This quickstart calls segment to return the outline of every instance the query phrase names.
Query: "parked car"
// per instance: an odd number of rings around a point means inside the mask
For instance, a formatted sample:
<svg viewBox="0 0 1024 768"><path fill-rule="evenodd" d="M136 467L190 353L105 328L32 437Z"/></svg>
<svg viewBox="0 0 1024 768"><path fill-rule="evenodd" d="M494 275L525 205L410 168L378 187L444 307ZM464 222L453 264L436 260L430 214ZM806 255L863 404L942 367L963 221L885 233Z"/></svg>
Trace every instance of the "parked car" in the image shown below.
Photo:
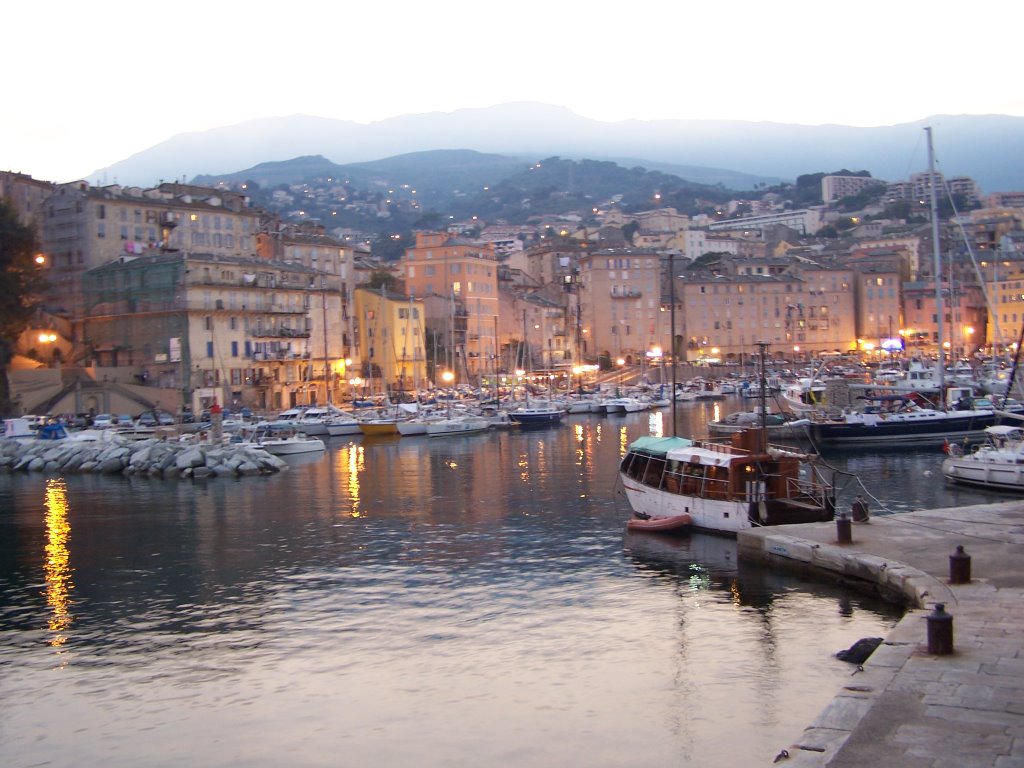
<svg viewBox="0 0 1024 768"><path fill-rule="evenodd" d="M93 429L104 429L114 427L114 417L108 413L102 413L94 416L92 420Z"/></svg>
<svg viewBox="0 0 1024 768"><path fill-rule="evenodd" d="M141 413L137 421L137 425L141 427L157 427L158 422L156 417L152 411L146 411Z"/></svg>
<svg viewBox="0 0 1024 768"><path fill-rule="evenodd" d="M118 414L113 421L113 426L118 427L134 427L134 418L129 414Z"/></svg>
<svg viewBox="0 0 1024 768"><path fill-rule="evenodd" d="M173 415L165 411L157 411L155 415L157 421L160 426L172 426L176 423Z"/></svg>

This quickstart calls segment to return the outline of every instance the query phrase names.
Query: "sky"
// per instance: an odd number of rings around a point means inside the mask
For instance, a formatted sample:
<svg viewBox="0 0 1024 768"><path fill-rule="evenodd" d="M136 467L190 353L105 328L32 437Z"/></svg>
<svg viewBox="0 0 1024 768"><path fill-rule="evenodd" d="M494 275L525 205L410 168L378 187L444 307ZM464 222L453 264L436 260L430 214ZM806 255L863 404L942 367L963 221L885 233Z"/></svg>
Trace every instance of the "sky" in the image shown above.
<svg viewBox="0 0 1024 768"><path fill-rule="evenodd" d="M1015 37L1024 23L1024 4L1018 0L935 1L741 0L696 3L691 0L635 0L630 4L599 0L515 0L505 3L458 0L303 0L299 2L235 1L53 0L49 3L12 0L3 12L4 107L0 127L0 168L58 182L79 179L181 133L203 131L264 117L306 114L366 123L405 114L485 107L512 101L533 101L565 107L596 120L729 119L807 124L890 125L942 114L1024 114L1024 89L1019 87Z"/></svg>

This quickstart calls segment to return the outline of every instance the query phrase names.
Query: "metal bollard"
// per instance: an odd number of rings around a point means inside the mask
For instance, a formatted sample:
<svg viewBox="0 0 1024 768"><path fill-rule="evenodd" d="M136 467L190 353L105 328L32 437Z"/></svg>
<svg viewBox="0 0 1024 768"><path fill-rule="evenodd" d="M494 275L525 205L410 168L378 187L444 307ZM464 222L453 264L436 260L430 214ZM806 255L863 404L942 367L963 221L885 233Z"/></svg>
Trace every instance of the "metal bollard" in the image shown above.
<svg viewBox="0 0 1024 768"><path fill-rule="evenodd" d="M926 616L927 630L928 653L935 655L948 655L953 653L953 617L944 611L944 603L937 603L933 612Z"/></svg>
<svg viewBox="0 0 1024 768"><path fill-rule="evenodd" d="M971 557L966 554L962 545L958 545L954 553L949 556L949 583L954 584L965 584L971 582Z"/></svg>
<svg viewBox="0 0 1024 768"><path fill-rule="evenodd" d="M846 516L845 512L840 512L836 518L836 527L837 543L842 544L848 544L852 543L852 529L851 520Z"/></svg>

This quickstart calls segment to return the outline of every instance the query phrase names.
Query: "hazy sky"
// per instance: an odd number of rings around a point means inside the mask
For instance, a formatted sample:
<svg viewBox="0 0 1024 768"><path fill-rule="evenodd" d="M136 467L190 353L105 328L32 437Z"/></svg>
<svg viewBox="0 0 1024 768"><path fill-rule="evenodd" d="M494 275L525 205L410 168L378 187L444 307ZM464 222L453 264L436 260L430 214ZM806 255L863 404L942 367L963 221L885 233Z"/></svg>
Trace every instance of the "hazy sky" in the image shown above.
<svg viewBox="0 0 1024 768"><path fill-rule="evenodd" d="M112 0L33 2L15 0L3 10L4 111L0 124L0 168L55 181L75 180L180 133L206 130L255 118L303 113L366 123L402 114L487 106L510 101L534 101L567 107L583 116L601 120L695 118L870 126L904 122L939 114L1024 114L1016 40L1024 18L1021 0L936 1L730 0L726 2L526 0L498 3L462 0L298 0L294 2L215 0Z"/></svg>

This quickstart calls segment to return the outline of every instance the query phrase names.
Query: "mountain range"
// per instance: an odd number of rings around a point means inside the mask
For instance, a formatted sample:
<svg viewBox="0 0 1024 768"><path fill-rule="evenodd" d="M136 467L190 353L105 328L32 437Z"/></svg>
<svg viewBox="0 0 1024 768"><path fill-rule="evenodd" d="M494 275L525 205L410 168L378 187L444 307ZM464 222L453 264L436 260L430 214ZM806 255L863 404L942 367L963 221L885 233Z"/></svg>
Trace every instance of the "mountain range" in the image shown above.
<svg viewBox="0 0 1024 768"><path fill-rule="evenodd" d="M967 175L975 179L985 192L1020 190L1024 184L1013 158L1024 156L1024 118L1000 115L945 115L890 126L862 127L711 120L633 120L606 122L583 117L565 108L529 102L514 102L491 107L399 116L367 124L305 115L263 118L202 132L180 134L92 174L100 182L145 185L165 180L229 174L269 161L319 155L339 164L366 162L409 153L442 149L468 149L532 161L551 156L604 160L666 172L701 184L717 184L739 190L832 168L864 168L880 179L900 180L927 167L923 126L933 126L939 169L948 176Z"/></svg>

